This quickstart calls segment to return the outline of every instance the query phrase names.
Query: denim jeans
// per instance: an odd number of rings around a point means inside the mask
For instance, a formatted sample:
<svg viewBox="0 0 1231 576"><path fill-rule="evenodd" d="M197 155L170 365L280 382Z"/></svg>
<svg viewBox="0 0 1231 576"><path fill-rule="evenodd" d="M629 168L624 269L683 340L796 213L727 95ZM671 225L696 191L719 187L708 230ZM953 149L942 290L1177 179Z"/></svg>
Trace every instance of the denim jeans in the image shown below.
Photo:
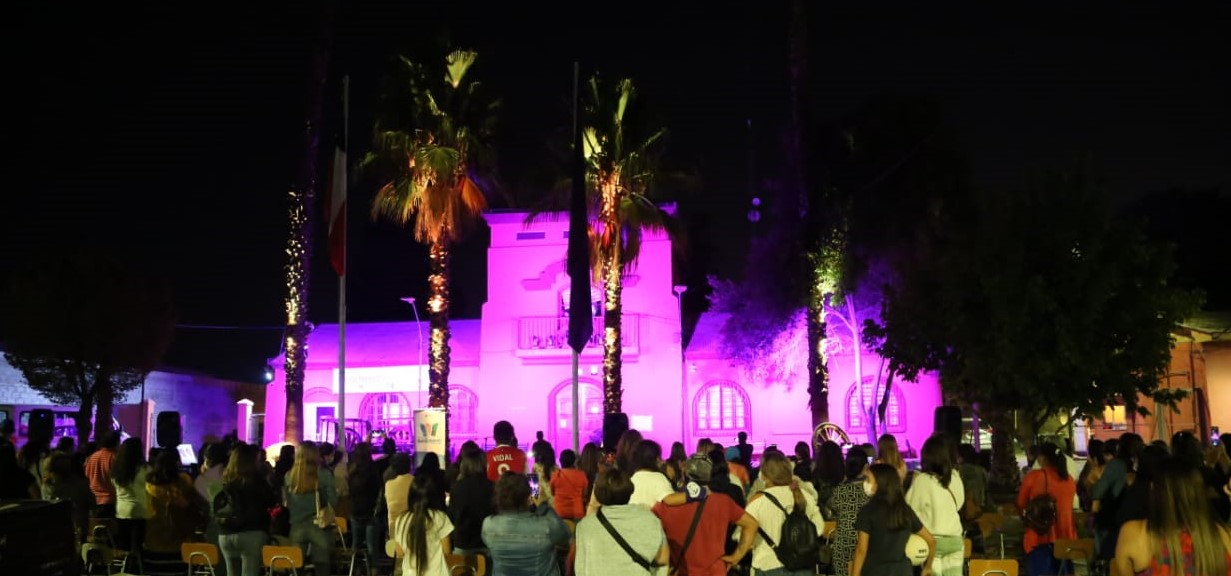
<svg viewBox="0 0 1231 576"><path fill-rule="evenodd" d="M258 576L262 569L262 548L268 540L268 534L263 531L247 531L231 534L219 534L219 547L222 554L227 572L230 576Z"/></svg>
<svg viewBox="0 0 1231 576"><path fill-rule="evenodd" d="M315 567L318 574L329 574L331 557L334 546L332 534L314 525L314 518L310 517L300 522L292 523L290 533L290 540L296 545L303 549L306 558L310 557L310 561Z"/></svg>
<svg viewBox="0 0 1231 576"><path fill-rule="evenodd" d="M381 535L381 523L371 518L359 518L351 517L349 527L351 534L351 549L357 552L365 545L369 559L379 559L384 552L379 548L383 542Z"/></svg>

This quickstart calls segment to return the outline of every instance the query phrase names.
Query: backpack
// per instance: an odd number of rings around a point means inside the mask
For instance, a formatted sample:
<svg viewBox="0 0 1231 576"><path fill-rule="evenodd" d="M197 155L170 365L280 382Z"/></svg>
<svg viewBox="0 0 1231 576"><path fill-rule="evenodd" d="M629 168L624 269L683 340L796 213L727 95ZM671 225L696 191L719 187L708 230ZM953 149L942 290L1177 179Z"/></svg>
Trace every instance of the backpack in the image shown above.
<svg viewBox="0 0 1231 576"><path fill-rule="evenodd" d="M243 496L238 482L231 482L223 485L221 490L215 495L211 503L211 512L219 527L228 530L238 530L243 527L245 519L249 516L243 502Z"/></svg>
<svg viewBox="0 0 1231 576"><path fill-rule="evenodd" d="M758 528L760 534L773 550L777 558L788 571L814 570L820 559L821 543L815 526L800 506L795 506L789 513L772 494L762 491L763 495L786 515L780 531L780 542L776 543L762 530Z"/></svg>
<svg viewBox="0 0 1231 576"><path fill-rule="evenodd" d="M1055 500L1047 491L1047 472L1043 471L1045 482L1045 489L1043 493L1032 498L1027 504L1022 514L1022 519L1025 526L1041 535L1049 534L1057 519L1057 505Z"/></svg>

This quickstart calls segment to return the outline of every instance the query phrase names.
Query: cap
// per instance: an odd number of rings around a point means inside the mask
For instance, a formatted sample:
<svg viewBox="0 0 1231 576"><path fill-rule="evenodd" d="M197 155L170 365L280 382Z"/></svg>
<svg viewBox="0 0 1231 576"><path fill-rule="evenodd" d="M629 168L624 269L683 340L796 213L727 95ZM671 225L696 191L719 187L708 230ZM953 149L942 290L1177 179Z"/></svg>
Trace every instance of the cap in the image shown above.
<svg viewBox="0 0 1231 576"><path fill-rule="evenodd" d="M712 464L706 455L695 453L684 463L685 474L689 479L700 482L710 482L712 471Z"/></svg>

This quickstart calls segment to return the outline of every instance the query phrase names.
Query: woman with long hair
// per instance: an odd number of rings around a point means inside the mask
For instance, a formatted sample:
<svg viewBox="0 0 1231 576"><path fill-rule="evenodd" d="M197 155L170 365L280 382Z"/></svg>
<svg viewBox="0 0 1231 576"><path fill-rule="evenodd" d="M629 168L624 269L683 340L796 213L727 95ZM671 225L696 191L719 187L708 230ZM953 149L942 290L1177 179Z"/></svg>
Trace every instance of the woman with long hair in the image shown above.
<svg viewBox="0 0 1231 576"><path fill-rule="evenodd" d="M487 554L487 548L481 537L482 524L487 517L495 513L493 501L494 495L494 484L487 478L485 454L480 450L462 452L458 463L459 475L453 483L447 510L454 527L451 540L458 553L467 554Z"/></svg>
<svg viewBox="0 0 1231 576"><path fill-rule="evenodd" d="M438 504L435 494L443 489L432 474L414 478L408 496L408 510L399 516L394 523L393 539L402 552L402 576L448 576L449 570L444 555L452 553L451 535L454 527L447 514Z"/></svg>
<svg viewBox="0 0 1231 576"><path fill-rule="evenodd" d="M864 477L869 466L867 453L861 448L852 446L846 454L844 481L834 489L831 501L833 515L825 517L837 521L837 527L833 536L833 550L832 561L834 572L837 576L848 576L857 541L857 534L854 524L859 512L868 502L870 494L865 488Z"/></svg>
<svg viewBox="0 0 1231 576"><path fill-rule="evenodd" d="M1087 446L1087 457L1082 469L1079 474L1077 481L1079 501L1082 510L1089 512L1092 499L1091 490L1103 473L1104 464L1105 445L1103 441L1098 439L1091 439Z"/></svg>
<svg viewBox="0 0 1231 576"><path fill-rule="evenodd" d="M242 443L233 449L221 476L221 493L238 498L238 505L232 504L232 510L238 509L238 515L233 517L215 517L219 525L219 547L226 564L227 572L230 576L258 576L262 566L261 550L268 539L269 516L267 511L277 503L276 494L264 476L260 461L260 450L255 446Z"/></svg>
<svg viewBox="0 0 1231 576"><path fill-rule="evenodd" d="M614 465L630 476L637 471L633 463L633 453L643 440L642 434L637 430L633 429L629 429L620 436L617 442L614 458Z"/></svg>
<svg viewBox="0 0 1231 576"><path fill-rule="evenodd" d="M378 558L380 541L383 528L382 522L376 520L375 511L383 483L372 457L371 446L367 441L358 443L350 456L347 468L347 481L351 500L349 529L352 534L352 550L360 550L365 544L370 558Z"/></svg>
<svg viewBox="0 0 1231 576"><path fill-rule="evenodd" d="M763 454L760 476L767 488L753 494L748 501L746 512L756 520L762 531L752 550L752 568L758 572L771 572L785 576L803 575L812 576L813 570L795 572L787 571L764 536L777 543L781 541L781 529L787 514L797 509L802 509L815 526L818 535L823 532L824 520L819 511L815 499L800 488L793 474L793 465L781 451L768 450Z"/></svg>
<svg viewBox="0 0 1231 576"><path fill-rule="evenodd" d="M1059 566L1054 556L1054 544L1055 540L1076 538L1072 503L1076 493L1076 483L1069 473L1066 458L1056 444L1048 442L1039 447L1037 458L1042 467L1031 471L1024 477L1016 502L1019 510L1025 511L1030 501L1041 496L1049 496L1055 504L1056 518L1048 533L1041 533L1028 527L1023 536L1023 548L1027 555L1027 572L1032 576L1058 573Z"/></svg>
<svg viewBox="0 0 1231 576"><path fill-rule="evenodd" d="M959 511L960 503L965 503L965 489L953 458L954 452L947 437L942 435L934 435L925 441L920 453L920 472L914 475L910 486L905 495L906 501L935 540L933 573L943 576L961 576L964 562L963 528Z"/></svg>
<svg viewBox="0 0 1231 576"><path fill-rule="evenodd" d="M1151 492L1148 519L1128 521L1120 529L1112 565L1112 574L1182 574L1186 576L1223 576L1231 573L1231 530L1212 514L1201 474L1195 467L1173 458L1166 461L1155 478Z"/></svg>
<svg viewBox="0 0 1231 576"><path fill-rule="evenodd" d="M815 488L818 495L817 499L823 515L828 518L833 515L831 501L834 490L848 477L848 470L843 456L841 447L834 442L827 440L817 450L816 459L812 467L811 475L800 476L797 464L796 476L810 480Z"/></svg>
<svg viewBox="0 0 1231 576"><path fill-rule="evenodd" d="M310 543L312 563L316 566L326 567L330 565L331 553L334 547L329 533L314 523L319 510L327 506L336 506L337 497L332 474L322 470L317 449L314 445L304 443L296 448L293 465L286 475L282 496L290 516L290 540L303 549L306 556Z"/></svg>
<svg viewBox="0 0 1231 576"><path fill-rule="evenodd" d="M687 460L688 456L682 442L676 441L672 443L668 458L663 465L663 472L671 482L676 491L682 490L686 481L683 468L683 463Z"/></svg>
<svg viewBox="0 0 1231 576"><path fill-rule="evenodd" d="M887 464L893 467L898 473L900 480L905 481L907 474L908 468L905 461L902 457L896 437L890 434L883 434L878 440L876 448L878 453L874 462Z"/></svg>
<svg viewBox="0 0 1231 576"><path fill-rule="evenodd" d="M536 477L539 488L539 498L541 502L545 502L549 505L553 504L554 498L551 483L557 471L556 454L551 444L543 441L533 455L534 461L532 472Z"/></svg>
<svg viewBox="0 0 1231 576"><path fill-rule="evenodd" d="M923 538L929 546L929 556L923 564L921 576L930 576L936 548L936 541L906 501L897 469L889 464L877 463L867 467L864 490L871 495L867 503L859 512L855 521L857 539L850 575L855 576L910 576L913 572L911 562L906 556L905 551L910 535L915 534Z"/></svg>
<svg viewBox="0 0 1231 576"><path fill-rule="evenodd" d="M144 541L147 513L147 493L145 487L150 468L145 459L145 455L141 439L131 437L122 442L116 454L111 470L111 479L116 495L117 545L120 549L139 554Z"/></svg>
<svg viewBox="0 0 1231 576"><path fill-rule="evenodd" d="M145 545L145 553L142 557L143 566L147 571L156 572L180 566L180 550L183 543L191 540L199 529L204 530L209 506L195 489L191 477L182 471L178 450L164 449L157 453L146 479L145 489L148 496Z"/></svg>

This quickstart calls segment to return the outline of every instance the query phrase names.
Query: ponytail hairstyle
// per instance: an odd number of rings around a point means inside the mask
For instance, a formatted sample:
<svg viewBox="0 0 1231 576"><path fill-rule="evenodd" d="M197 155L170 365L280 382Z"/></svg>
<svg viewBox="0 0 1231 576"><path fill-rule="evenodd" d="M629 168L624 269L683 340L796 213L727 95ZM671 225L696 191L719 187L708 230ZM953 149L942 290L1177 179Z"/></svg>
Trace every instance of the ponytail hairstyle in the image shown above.
<svg viewBox="0 0 1231 576"><path fill-rule="evenodd" d="M876 485L876 490L869 502L878 501L884 506L887 512L887 525L890 531L909 530L911 526L911 511L905 499L900 476L894 466L883 463L875 463L868 467L868 474L874 478Z"/></svg>
<svg viewBox="0 0 1231 576"><path fill-rule="evenodd" d="M1059 449L1055 443L1049 442L1043 444L1040 451L1040 455L1044 462L1044 466L1052 468L1060 480L1066 480L1070 477L1067 464L1066 457Z"/></svg>
<svg viewBox="0 0 1231 576"><path fill-rule="evenodd" d="M776 486L786 486L791 487L795 505L802 510L806 503L802 492L794 482L792 464L781 451L767 451L762 455L761 475L771 487Z"/></svg>

